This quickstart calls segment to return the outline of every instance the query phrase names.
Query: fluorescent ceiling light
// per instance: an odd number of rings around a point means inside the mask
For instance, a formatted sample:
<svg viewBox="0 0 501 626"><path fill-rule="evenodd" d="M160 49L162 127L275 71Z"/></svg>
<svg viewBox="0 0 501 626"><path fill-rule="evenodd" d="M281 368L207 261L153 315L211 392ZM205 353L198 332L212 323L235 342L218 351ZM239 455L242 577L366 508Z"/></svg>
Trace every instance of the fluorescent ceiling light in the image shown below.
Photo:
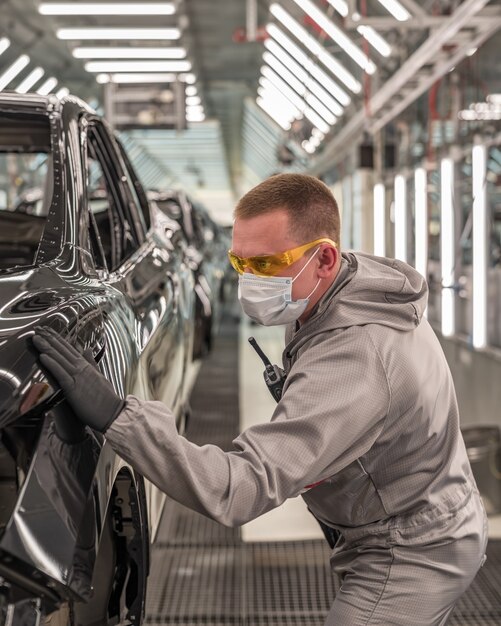
<svg viewBox="0 0 501 626"><path fill-rule="evenodd" d="M309 119L312 124L322 132L326 134L330 131L330 127L312 108L308 106L304 108L304 113L305 117Z"/></svg>
<svg viewBox="0 0 501 626"><path fill-rule="evenodd" d="M268 101L263 99L261 96L256 99L257 104L273 119L276 124L286 131L290 130L291 124L281 115L279 110L275 109L272 104Z"/></svg>
<svg viewBox="0 0 501 626"><path fill-rule="evenodd" d="M324 119L327 124L334 125L337 119L324 105L318 98L309 92L303 83L299 80L275 57L270 52L265 52L262 57L274 71L305 100L308 104L314 108L319 115Z"/></svg>
<svg viewBox="0 0 501 626"><path fill-rule="evenodd" d="M186 49L179 47L166 47L162 48L154 47L143 47L143 48L131 46L132 47L78 47L72 50L72 54L75 58L86 59L98 58L119 59L138 59L142 58L153 59L183 59L186 55Z"/></svg>
<svg viewBox="0 0 501 626"><path fill-rule="evenodd" d="M272 82L262 76L259 81L262 88L266 93L266 96L275 103L283 110L284 114L290 114L291 117L298 119L302 117L301 108L298 107L281 92ZM258 88L258 93L263 97L265 97L262 91Z"/></svg>
<svg viewBox="0 0 501 626"><path fill-rule="evenodd" d="M265 79L261 79L262 81L258 88L258 95L264 100L269 103L270 107L275 108L280 115L282 117L291 123L296 119L303 119L303 114L289 101L270 83Z"/></svg>
<svg viewBox="0 0 501 626"><path fill-rule="evenodd" d="M407 262L407 194L406 181L405 177L401 175L396 175L394 183L394 202L395 224L395 258Z"/></svg>
<svg viewBox="0 0 501 626"><path fill-rule="evenodd" d="M374 73L376 69L375 65L357 45L319 9L309 0L294 0L322 29L336 43L365 71L370 74Z"/></svg>
<svg viewBox="0 0 501 626"><path fill-rule="evenodd" d="M1 38L0 39L0 56L10 45L10 41L8 38L4 37L3 37Z"/></svg>
<svg viewBox="0 0 501 626"><path fill-rule="evenodd" d="M381 54L386 57L391 54L391 48L387 42L370 26L361 26L357 27L357 31ZM343 17L346 18L349 13L349 8L348 3L344 0L328 0L329 4ZM351 17L355 20L355 14Z"/></svg>
<svg viewBox="0 0 501 626"><path fill-rule="evenodd" d="M203 113L187 113L186 116L186 121L191 123L192 122L203 122L205 119L205 114Z"/></svg>
<svg viewBox="0 0 501 626"><path fill-rule="evenodd" d="M483 349L487 344L487 223L486 173L486 147L482 145L474 145L472 152L473 214L473 325L472 340L474 348Z"/></svg>
<svg viewBox="0 0 501 626"><path fill-rule="evenodd" d="M315 147L311 142L304 140L301 145L303 148L307 153L312 154L315 152Z"/></svg>
<svg viewBox="0 0 501 626"><path fill-rule="evenodd" d="M304 100L299 96L269 67L266 66L261 68L262 75L272 83L299 111L303 111L305 104Z"/></svg>
<svg viewBox="0 0 501 626"><path fill-rule="evenodd" d="M381 5L394 17L399 21L405 21L411 18L411 14L403 7L401 3L396 0L378 0Z"/></svg>
<svg viewBox="0 0 501 626"><path fill-rule="evenodd" d="M56 35L58 39L67 40L96 40L100 39L113 40L123 39L130 40L172 40L180 38L180 30L177 28L165 28L161 29L155 28L89 28L82 27L80 28L62 28L57 30Z"/></svg>
<svg viewBox="0 0 501 626"><path fill-rule="evenodd" d="M415 210L415 267L420 274L427 279L428 238L428 219L427 184L427 174L425 168L416 168L414 176L414 182L415 196L414 200Z"/></svg>
<svg viewBox="0 0 501 626"><path fill-rule="evenodd" d="M173 3L119 3L86 3L73 2L69 3L41 3L39 7L39 12L43 15L143 15L171 15L175 13L175 7Z"/></svg>
<svg viewBox="0 0 501 626"><path fill-rule="evenodd" d="M310 106L307 106L306 102L292 90L282 78L281 78L267 66L266 66L261 69L263 76L267 79L302 113L310 120L312 124L325 134L329 133L330 127Z"/></svg>
<svg viewBox="0 0 501 626"><path fill-rule="evenodd" d="M284 65L269 52L265 52L263 55L263 59L273 70L276 74L301 96L305 96L306 90L302 82L295 77L290 71L286 69ZM261 68L263 75L271 79L267 72L269 68L265 66Z"/></svg>
<svg viewBox="0 0 501 626"><path fill-rule="evenodd" d="M18 86L15 91L22 94L27 93L34 84L44 75L44 71L42 67L38 67L33 70L30 73Z"/></svg>
<svg viewBox="0 0 501 626"><path fill-rule="evenodd" d="M196 96L197 94L197 89L195 86L191 85L190 84L187 88L186 86L185 92L186 96Z"/></svg>
<svg viewBox="0 0 501 626"><path fill-rule="evenodd" d="M107 82L120 83L170 83L176 81L176 75L171 73L116 73L114 74L98 74L96 78L97 82L103 83Z"/></svg>
<svg viewBox="0 0 501 626"><path fill-rule="evenodd" d="M269 102L271 107L277 109L282 117L291 123L296 119L302 119L303 116L301 112L289 101L268 81L262 78L258 91L258 95L262 97L265 101Z"/></svg>
<svg viewBox="0 0 501 626"><path fill-rule="evenodd" d="M203 112L204 109L202 105L187 105L186 108L186 112Z"/></svg>
<svg viewBox="0 0 501 626"><path fill-rule="evenodd" d="M29 64L30 59L28 55L21 55L14 63L13 62L1 76L0 74L0 92L11 83L10 82Z"/></svg>
<svg viewBox="0 0 501 626"><path fill-rule="evenodd" d="M185 101L186 105L190 106L199 105L201 104L201 98L198 96L186 96L186 100Z"/></svg>
<svg viewBox="0 0 501 626"><path fill-rule="evenodd" d="M86 71L90 72L109 73L132 72L187 72L191 70L191 62L187 61L91 61L84 64Z"/></svg>
<svg viewBox="0 0 501 626"><path fill-rule="evenodd" d="M190 84L190 85L195 83L197 79L196 75L192 73L189 73L182 75L179 77L181 81L185 82L186 84Z"/></svg>
<svg viewBox="0 0 501 626"><path fill-rule="evenodd" d="M383 183L377 183L374 187L374 215L373 219L374 249L374 254L378 256L385 256L386 252L386 247L385 234L386 228L385 205L385 187Z"/></svg>
<svg viewBox="0 0 501 626"><path fill-rule="evenodd" d="M343 17L347 17L349 12L349 10L348 3L344 0L328 0L329 4Z"/></svg>
<svg viewBox="0 0 501 626"><path fill-rule="evenodd" d="M308 74L315 78L341 105L346 106L350 104L351 100L350 96L340 87L315 63L274 24L268 24L267 30L271 37L284 48L284 53L289 54L296 62L301 64ZM358 92L362 88L358 82Z"/></svg>
<svg viewBox="0 0 501 626"><path fill-rule="evenodd" d="M38 94L43 95L48 95L56 86L58 82L58 80L54 77L50 77L43 83L37 91Z"/></svg>
<svg viewBox="0 0 501 626"><path fill-rule="evenodd" d="M314 95L310 93L306 92L305 96L305 100L312 108L328 125L333 126L337 121L337 117L330 112L318 98Z"/></svg>
<svg viewBox="0 0 501 626"><path fill-rule="evenodd" d="M454 242L455 238L454 225L454 164L451 158L444 158L441 163L441 228L440 232L441 246L442 299L442 334L447 337L453 335L455 331L454 276L455 254Z"/></svg>
<svg viewBox="0 0 501 626"><path fill-rule="evenodd" d="M357 26L357 30L383 57L389 57L392 51L391 47L382 36L379 35L372 27L364 25Z"/></svg>
<svg viewBox="0 0 501 626"><path fill-rule="evenodd" d="M61 99L66 96L70 93L68 88L64 87L63 87L57 91L55 95L56 95L57 98Z"/></svg>
<svg viewBox="0 0 501 626"><path fill-rule="evenodd" d="M270 11L299 41L331 71L333 75L346 85L349 89L355 93L361 92L361 85L349 71L345 69L343 65L329 53L296 21L278 4L271 4ZM269 26L267 29L271 34Z"/></svg>
<svg viewBox="0 0 501 626"><path fill-rule="evenodd" d="M299 81L301 81L308 90L320 99L320 101L335 115L340 117L343 113L343 109L337 101L328 94L326 90L322 87L286 52L273 40L269 39L264 41L266 49L270 52L272 57L276 57Z"/></svg>

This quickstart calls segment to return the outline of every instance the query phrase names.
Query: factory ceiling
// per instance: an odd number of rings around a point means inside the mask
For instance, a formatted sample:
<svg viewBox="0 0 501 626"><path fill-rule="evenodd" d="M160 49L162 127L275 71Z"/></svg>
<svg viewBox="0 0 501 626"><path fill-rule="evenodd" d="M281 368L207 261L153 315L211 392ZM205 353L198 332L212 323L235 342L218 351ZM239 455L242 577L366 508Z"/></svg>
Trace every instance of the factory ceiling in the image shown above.
<svg viewBox="0 0 501 626"><path fill-rule="evenodd" d="M54 15L35 0L1 0L0 38L9 38L11 46L0 55L0 72L22 55L30 57L17 80L27 79L37 66L45 72L32 89L38 89L51 76L59 82L50 91L55 92L62 87L105 110L104 84L95 79L107 75L88 64L107 60L75 58L75 48L95 47L148 48L184 48L190 65L185 87L202 100L190 119L187 131L146 128L122 131L141 154L143 165L150 159L159 175L149 185L183 186L193 193L212 199L213 207L227 210L239 194L272 172L288 167L324 175L360 137L374 135L404 111L440 78L493 36L501 26L501 6L499 1L477 0L399 0L402 14L397 15L391 0L245 0L184 0L154 4L173 5L169 15L146 15L148 3L142 3L142 15L98 15L90 10L88 15ZM83 39L82 33L61 33L65 28L162 28L158 41L135 38L118 39L116 31L103 39ZM296 90L282 106L270 106L269 96L276 92L279 88ZM165 41L165 29L179 29L179 38ZM490 71L498 81L497 54L485 72ZM123 58L124 72L136 60ZM17 88L14 80L3 89ZM149 65L164 61L147 59Z"/></svg>

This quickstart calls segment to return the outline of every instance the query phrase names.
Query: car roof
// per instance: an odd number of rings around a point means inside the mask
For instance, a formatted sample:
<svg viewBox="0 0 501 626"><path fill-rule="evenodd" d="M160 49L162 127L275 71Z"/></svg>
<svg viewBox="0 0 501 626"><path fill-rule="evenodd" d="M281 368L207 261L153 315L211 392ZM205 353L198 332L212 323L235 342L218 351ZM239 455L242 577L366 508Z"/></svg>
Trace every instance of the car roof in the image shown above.
<svg viewBox="0 0 501 626"><path fill-rule="evenodd" d="M61 112L66 104L79 107L86 112L95 114L95 111L84 101L75 96L69 95L60 99L53 95L44 96L34 93L20 94L12 91L0 92L0 110L5 111L20 111L38 113L51 111L55 110Z"/></svg>

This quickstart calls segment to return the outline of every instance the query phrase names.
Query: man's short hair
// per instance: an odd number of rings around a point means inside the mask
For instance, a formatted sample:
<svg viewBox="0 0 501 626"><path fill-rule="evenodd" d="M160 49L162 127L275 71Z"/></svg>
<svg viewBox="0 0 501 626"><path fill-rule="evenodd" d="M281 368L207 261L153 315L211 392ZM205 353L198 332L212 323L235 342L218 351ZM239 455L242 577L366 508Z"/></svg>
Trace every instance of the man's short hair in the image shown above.
<svg viewBox="0 0 501 626"><path fill-rule="evenodd" d="M321 237L327 237L332 239L340 246L340 219L338 205L330 189L316 177L294 173L282 173L270 177L253 188L240 199L234 211L235 218L247 219L266 214L279 209L285 209L289 216L290 228L290 235L297 240L305 243Z"/></svg>

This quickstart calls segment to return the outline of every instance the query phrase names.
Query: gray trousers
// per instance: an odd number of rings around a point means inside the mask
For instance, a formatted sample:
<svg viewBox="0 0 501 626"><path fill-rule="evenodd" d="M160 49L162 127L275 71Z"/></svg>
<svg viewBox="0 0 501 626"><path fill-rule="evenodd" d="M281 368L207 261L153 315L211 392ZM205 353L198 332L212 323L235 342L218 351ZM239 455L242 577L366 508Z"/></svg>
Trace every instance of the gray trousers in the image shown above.
<svg viewBox="0 0 501 626"><path fill-rule="evenodd" d="M353 546L347 545L332 557L332 567L342 583L325 623L326 626L442 626L446 624L458 600L469 586L485 560L485 550L487 542L487 526L485 514L483 509L472 510L465 523L473 532L457 539L439 540L426 545L393 545L382 542L357 543Z"/></svg>

